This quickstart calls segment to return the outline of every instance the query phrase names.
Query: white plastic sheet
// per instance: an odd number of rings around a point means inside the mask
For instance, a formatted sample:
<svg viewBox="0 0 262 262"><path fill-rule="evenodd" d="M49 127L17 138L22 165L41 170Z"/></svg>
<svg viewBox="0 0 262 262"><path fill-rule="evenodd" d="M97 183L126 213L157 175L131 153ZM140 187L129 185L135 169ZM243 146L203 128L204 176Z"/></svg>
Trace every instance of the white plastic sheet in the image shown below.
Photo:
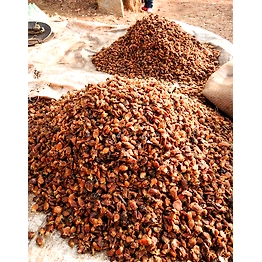
<svg viewBox="0 0 262 262"><path fill-rule="evenodd" d="M28 48L28 62L29 66L28 79L28 97L41 96L45 96L57 99L62 95L68 91L83 89L88 83L96 83L104 81L111 75L97 71L91 61L92 55L103 47L107 47L121 36L125 34L128 27L125 25L111 25L95 22L90 22L74 20L69 20L59 16L49 17L49 24L51 27L54 35L52 39L41 44ZM73 262L87 261L94 262L101 261L99 262L110 261L103 253L99 253L94 256L89 254L81 255L77 254L76 248L72 249L67 245L67 241L59 237L58 233L55 232L45 239L46 243L42 248L36 245L35 238L29 242L28 259L29 262L56 262L54 261ZM221 65L230 60L233 56L233 45L228 41L208 31L177 21L184 30L196 36L199 41L204 42L209 42L218 48L223 54L220 61ZM36 232L40 227L44 225L45 215L31 212L31 207L33 203L33 199L30 194L29 199L28 231L32 231Z"/></svg>

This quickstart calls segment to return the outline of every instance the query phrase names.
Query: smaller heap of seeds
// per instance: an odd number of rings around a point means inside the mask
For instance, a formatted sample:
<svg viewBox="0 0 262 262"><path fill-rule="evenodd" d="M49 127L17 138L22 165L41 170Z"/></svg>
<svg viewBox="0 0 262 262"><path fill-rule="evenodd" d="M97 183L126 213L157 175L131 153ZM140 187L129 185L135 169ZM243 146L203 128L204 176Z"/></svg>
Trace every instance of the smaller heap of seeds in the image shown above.
<svg viewBox="0 0 262 262"><path fill-rule="evenodd" d="M186 32L175 22L156 15L151 14L138 21L129 28L124 36L120 37L107 48L103 48L93 56L92 61L98 71L103 71L112 74L117 74L121 76L142 78L154 77L158 80L163 80L171 82L177 81L181 83L190 84L202 85L214 71L218 69L219 64L218 62L219 52L209 45L200 42L193 36Z"/></svg>

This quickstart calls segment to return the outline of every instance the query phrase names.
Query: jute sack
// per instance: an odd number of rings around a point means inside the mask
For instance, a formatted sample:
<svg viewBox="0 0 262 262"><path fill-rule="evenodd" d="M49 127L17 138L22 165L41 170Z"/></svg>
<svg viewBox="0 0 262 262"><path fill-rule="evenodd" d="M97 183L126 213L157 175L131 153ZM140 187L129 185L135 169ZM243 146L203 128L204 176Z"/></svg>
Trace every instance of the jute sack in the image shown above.
<svg viewBox="0 0 262 262"><path fill-rule="evenodd" d="M126 9L131 11L134 12L139 12L142 2L141 0L123 0L123 4Z"/></svg>
<svg viewBox="0 0 262 262"><path fill-rule="evenodd" d="M230 117L233 118L233 59L223 65L215 72L210 76L202 92L203 95L220 110Z"/></svg>

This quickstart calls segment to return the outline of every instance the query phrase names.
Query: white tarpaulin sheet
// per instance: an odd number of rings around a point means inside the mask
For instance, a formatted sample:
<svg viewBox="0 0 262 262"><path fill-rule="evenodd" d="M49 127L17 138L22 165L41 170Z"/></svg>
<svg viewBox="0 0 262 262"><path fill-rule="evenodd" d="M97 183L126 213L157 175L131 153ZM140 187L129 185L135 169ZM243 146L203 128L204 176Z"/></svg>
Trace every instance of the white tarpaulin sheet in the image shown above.
<svg viewBox="0 0 262 262"><path fill-rule="evenodd" d="M107 47L113 42L126 33L127 25L111 25L100 23L65 19L58 16L50 18L49 26L50 25L54 34L51 40L35 46L28 47L28 97L45 96L58 99L62 94L75 89L81 89L90 83L97 83L106 80L110 75L97 71L91 61L92 55L103 47ZM53 232L49 237L45 237L46 242L44 247L40 247L36 245L35 238L29 242L28 259L29 262L50 262L61 261L65 262L84 261L102 262L110 260L104 254L100 253L93 256L89 254L81 255L77 254L76 248L70 248L65 240L59 237L58 232ZM233 45L228 41L208 31L178 21L184 30L194 35L202 42L208 42L212 44L221 51L220 61L221 65L230 60L233 56ZM37 230L44 225L45 215L31 212L31 208L33 201L31 194L29 197L29 216L28 231L33 231L37 233Z"/></svg>

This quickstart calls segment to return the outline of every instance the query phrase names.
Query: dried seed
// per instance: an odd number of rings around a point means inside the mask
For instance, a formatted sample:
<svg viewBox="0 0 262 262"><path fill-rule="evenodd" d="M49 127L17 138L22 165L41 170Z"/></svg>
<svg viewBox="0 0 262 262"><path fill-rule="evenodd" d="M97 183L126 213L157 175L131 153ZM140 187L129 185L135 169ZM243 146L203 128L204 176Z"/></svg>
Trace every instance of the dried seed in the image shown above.
<svg viewBox="0 0 262 262"><path fill-rule="evenodd" d="M53 212L57 214L60 214L62 212L62 208L63 207L57 206L53 208Z"/></svg>
<svg viewBox="0 0 262 262"><path fill-rule="evenodd" d="M42 175L39 175L38 180L37 180L39 184L43 184L44 183L44 179L43 179Z"/></svg>
<svg viewBox="0 0 262 262"><path fill-rule="evenodd" d="M152 244L152 240L146 235L142 235L144 236L139 240L140 245L145 246L151 245Z"/></svg>
<svg viewBox="0 0 262 262"><path fill-rule="evenodd" d="M28 239L30 240L34 238L35 234L36 233L32 231L28 231Z"/></svg>
<svg viewBox="0 0 262 262"><path fill-rule="evenodd" d="M44 209L46 212L49 208L49 206L48 202L45 201L44 204Z"/></svg>
<svg viewBox="0 0 262 262"><path fill-rule="evenodd" d="M132 237L128 236L127 236L125 240L127 242L125 243L130 243L134 241L134 239Z"/></svg>
<svg viewBox="0 0 262 262"><path fill-rule="evenodd" d="M182 209L182 202L179 200L177 200L173 202L173 206L176 210L181 211Z"/></svg>
<svg viewBox="0 0 262 262"><path fill-rule="evenodd" d="M129 203L130 208L133 210L137 210L138 207L135 200L130 200Z"/></svg>
<svg viewBox="0 0 262 262"><path fill-rule="evenodd" d="M124 165L120 165L119 167L119 171L127 171L128 169L128 167Z"/></svg>
<svg viewBox="0 0 262 262"><path fill-rule="evenodd" d="M179 243L177 239L173 239L171 242L171 247L174 252L175 252L179 245Z"/></svg>
<svg viewBox="0 0 262 262"><path fill-rule="evenodd" d="M124 249L122 246L118 248L115 253L117 254L115 255L119 255L118 256L122 254Z"/></svg>
<svg viewBox="0 0 262 262"><path fill-rule="evenodd" d="M46 229L42 227L42 229L41 227L38 231L38 234L43 236L44 234L45 236Z"/></svg>
<svg viewBox="0 0 262 262"><path fill-rule="evenodd" d="M109 147L105 147L101 152L102 154L106 154L109 153L110 149Z"/></svg>
<svg viewBox="0 0 262 262"><path fill-rule="evenodd" d="M36 242L38 246L43 247L45 243L44 239L40 236L39 235L36 239Z"/></svg>
<svg viewBox="0 0 262 262"><path fill-rule="evenodd" d="M75 245L75 243L73 239L69 239L68 244L72 249Z"/></svg>
<svg viewBox="0 0 262 262"><path fill-rule="evenodd" d="M115 253L115 249L110 249L107 253L108 258L109 257L112 257Z"/></svg>
<svg viewBox="0 0 262 262"><path fill-rule="evenodd" d="M116 212L113 216L113 221L115 222L119 221L120 217L121 216L117 213Z"/></svg>
<svg viewBox="0 0 262 262"><path fill-rule="evenodd" d="M37 205L39 204L34 204L32 207L31 211L34 212L36 212L37 211L39 206Z"/></svg>
<svg viewBox="0 0 262 262"><path fill-rule="evenodd" d="M154 195L158 197L160 197L161 194L159 190L154 188L149 188L148 191L149 196L150 195Z"/></svg>
<svg viewBox="0 0 262 262"><path fill-rule="evenodd" d="M145 178L146 176L146 172L141 172L140 174L140 178Z"/></svg>

